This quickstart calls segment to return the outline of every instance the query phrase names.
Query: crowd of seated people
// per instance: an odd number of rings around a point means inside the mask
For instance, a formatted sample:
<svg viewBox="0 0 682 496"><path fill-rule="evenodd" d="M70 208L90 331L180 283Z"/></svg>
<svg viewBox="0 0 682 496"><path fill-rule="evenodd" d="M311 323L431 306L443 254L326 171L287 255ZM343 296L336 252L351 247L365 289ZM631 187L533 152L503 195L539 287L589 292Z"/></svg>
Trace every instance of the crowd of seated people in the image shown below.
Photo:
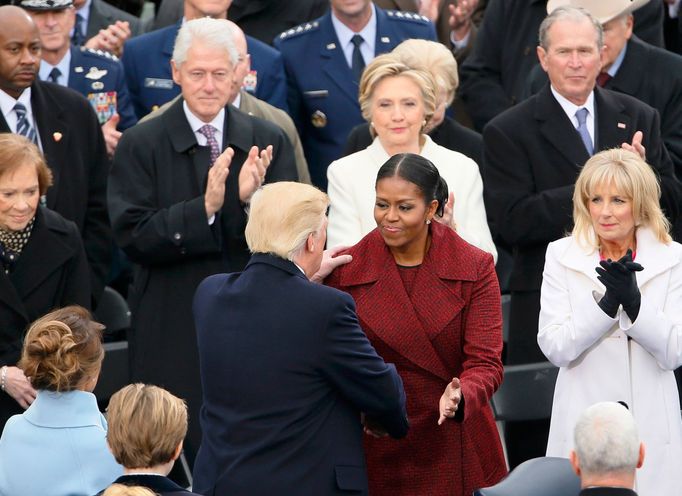
<svg viewBox="0 0 682 496"><path fill-rule="evenodd" d="M522 461L543 455L573 458L591 474L595 457L570 440L581 413L599 401L626 403L647 452L635 462L627 489L641 495L674 495L682 483L674 462L682 457L679 368L682 361L682 158L682 16L680 0L304 0L160 0L142 10L138 0L0 0L0 495L188 494L193 468L200 493L267 494L276 483L286 492L460 495L494 484ZM559 368L551 419L507 423L500 443L489 404L503 380L503 366L546 361ZM131 384L108 399L93 394L105 358L98 312L105 286L115 287L127 300L130 318L127 340ZM324 448L307 433L289 425L312 405L327 386L343 404L343 439ZM283 274L260 275L265 264L294 277L306 304L300 308L268 285ZM380 371L393 379L384 395L337 375L354 366L359 382ZM318 341L290 346L293 326L319 330ZM277 384L276 364L291 389L274 395L281 404L260 408ZM218 274L231 274L209 294L201 282ZM502 321L500 293L509 293L509 315ZM261 221L270 228L257 241L250 232ZM40 475L27 477L27 468L42 459ZM270 467L270 479L251 478L263 466ZM267 190L282 195L267 207ZM304 361L294 368L281 355ZM404 414L410 427L393 423ZM178 469L181 452L189 470ZM317 466L307 463L318 449Z"/></svg>

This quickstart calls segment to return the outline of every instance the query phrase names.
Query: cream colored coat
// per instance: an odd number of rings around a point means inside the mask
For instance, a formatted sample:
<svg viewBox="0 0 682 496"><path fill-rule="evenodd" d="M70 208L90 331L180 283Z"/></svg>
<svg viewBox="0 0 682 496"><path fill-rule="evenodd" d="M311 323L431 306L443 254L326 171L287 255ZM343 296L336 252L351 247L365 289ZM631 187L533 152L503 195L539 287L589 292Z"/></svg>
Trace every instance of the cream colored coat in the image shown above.
<svg viewBox="0 0 682 496"><path fill-rule="evenodd" d="M597 280L598 252L589 253L578 245L572 236L550 243L547 252L541 292L541 310L539 322L538 344L549 360L561 368L556 383L547 451L548 456L568 457L573 445L573 429L578 416L586 408L597 401L625 401L635 417L640 437L647 447L644 465L637 473L637 493L641 496L679 496L682 492L682 426L678 393L673 371L682 364L682 245L673 242L667 245L660 243L649 229L641 228L637 231L636 261L645 268L636 275L642 297L639 315L633 324L621 308L612 320L596 304L603 294L605 287Z"/></svg>
<svg viewBox="0 0 682 496"><path fill-rule="evenodd" d="M328 185L328 193L331 202L329 216L327 246L332 247L341 245L352 246L377 226L374 220L375 188L376 177L380 167L390 158L377 137L372 144L365 149L335 161L327 169ZM430 137L424 135L425 143L420 154L431 161L438 169L455 198L453 216L458 234L469 243L491 254L496 259L497 253L488 227L483 199L483 186L478 166L474 161L460 153L445 148L433 142Z"/></svg>

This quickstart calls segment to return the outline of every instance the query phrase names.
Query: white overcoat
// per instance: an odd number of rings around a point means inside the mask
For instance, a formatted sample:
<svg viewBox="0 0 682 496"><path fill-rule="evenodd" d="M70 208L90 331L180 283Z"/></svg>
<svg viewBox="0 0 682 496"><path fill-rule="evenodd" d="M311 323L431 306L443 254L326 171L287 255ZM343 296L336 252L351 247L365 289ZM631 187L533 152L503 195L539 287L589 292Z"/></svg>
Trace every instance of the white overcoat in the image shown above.
<svg viewBox="0 0 682 496"><path fill-rule="evenodd" d="M329 247L342 245L351 246L376 227L373 211L376 197L375 190L376 177L380 167L391 157L380 144L380 139L376 138L368 148L332 162L327 171L330 203L329 220L327 234ZM423 135L425 141L420 154L434 164L454 195L454 207L453 216L458 234L469 243L493 255L496 261L497 254L487 222L483 198L483 185L478 166L476 162L462 154L443 147L433 142L429 136Z"/></svg>
<svg viewBox="0 0 682 496"><path fill-rule="evenodd" d="M599 401L625 401L635 417L640 437L647 447L644 465L637 473L637 493L641 496L679 496L682 492L682 425L678 392L673 371L682 364L682 245L674 242L666 245L658 241L651 230L642 227L636 232L637 242L636 261L645 268L636 275L642 297L640 311L633 324L621 307L613 320L596 305L605 291L595 271L599 261L598 251L590 251L580 246L572 236L550 243L547 251L541 291L541 311L539 321L538 345L549 360L560 368L555 389L547 452L548 456L568 457L573 445L573 429L578 416L585 408Z"/></svg>

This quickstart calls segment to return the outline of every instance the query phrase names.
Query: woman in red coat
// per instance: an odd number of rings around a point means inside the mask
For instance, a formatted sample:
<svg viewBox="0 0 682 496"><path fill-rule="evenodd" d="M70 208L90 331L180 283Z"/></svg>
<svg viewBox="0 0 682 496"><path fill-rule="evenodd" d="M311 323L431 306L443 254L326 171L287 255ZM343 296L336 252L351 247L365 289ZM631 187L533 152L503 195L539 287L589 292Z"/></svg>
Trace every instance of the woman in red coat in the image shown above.
<svg viewBox="0 0 682 496"><path fill-rule="evenodd" d="M336 269L324 283L350 293L355 300L361 325L379 354L387 361L395 364L404 382L410 428L408 436L400 441L366 436L365 447L371 496L389 495L470 496L475 488L493 485L507 473L502 449L489 401L503 379L500 293L491 255L466 243L452 229L432 220L437 215L442 215L448 196L447 186L432 163L417 154L398 154L389 159L381 168L377 176L374 215L378 226L347 252L354 256L352 262Z"/></svg>

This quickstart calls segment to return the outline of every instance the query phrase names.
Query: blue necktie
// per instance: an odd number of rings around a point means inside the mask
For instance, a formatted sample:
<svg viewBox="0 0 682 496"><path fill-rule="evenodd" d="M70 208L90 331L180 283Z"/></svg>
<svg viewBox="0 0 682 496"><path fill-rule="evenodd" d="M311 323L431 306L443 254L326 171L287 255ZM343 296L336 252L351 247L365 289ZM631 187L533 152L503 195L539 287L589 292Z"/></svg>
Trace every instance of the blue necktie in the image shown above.
<svg viewBox="0 0 682 496"><path fill-rule="evenodd" d="M27 110L25 106L21 103L15 103L14 110L17 116L17 121L16 132L21 135L24 136L30 140L35 143L36 138L36 134L34 129L31 125L28 119L27 114Z"/></svg>
<svg viewBox="0 0 682 496"><path fill-rule="evenodd" d="M587 128L586 122L588 111L586 108L581 108L576 111L576 116L579 124L577 130L589 155L593 155L593 143Z"/></svg>
<svg viewBox="0 0 682 496"><path fill-rule="evenodd" d="M356 82L359 82L363 71L365 67L365 63L364 59L360 50L360 46L364 41L361 35L356 34L352 37L351 41L354 46L352 54L352 61L351 68Z"/></svg>
<svg viewBox="0 0 682 496"><path fill-rule="evenodd" d="M48 80L54 83L59 84L58 81L62 73L61 72L57 67L54 67L50 72L48 76Z"/></svg>
<svg viewBox="0 0 682 496"><path fill-rule="evenodd" d="M86 40L85 41L84 26L84 18L80 14L76 14L76 19L74 29L71 40L73 44L79 46L84 44Z"/></svg>

